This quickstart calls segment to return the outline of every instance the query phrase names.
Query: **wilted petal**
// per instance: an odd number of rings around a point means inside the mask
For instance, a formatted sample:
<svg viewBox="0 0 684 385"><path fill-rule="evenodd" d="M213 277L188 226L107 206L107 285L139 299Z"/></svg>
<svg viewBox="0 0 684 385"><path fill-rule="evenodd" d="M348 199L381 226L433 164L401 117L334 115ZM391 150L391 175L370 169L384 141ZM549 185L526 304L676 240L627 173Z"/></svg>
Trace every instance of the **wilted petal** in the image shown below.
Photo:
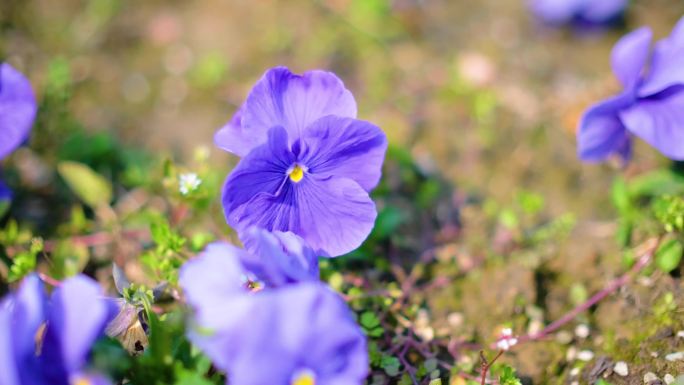
<svg viewBox="0 0 684 385"><path fill-rule="evenodd" d="M257 147L241 160L225 182L222 195L224 209L227 215L241 205L253 198L256 194L264 192L275 194L281 187L287 176L286 172L294 161L294 157L289 151L287 132L281 127L274 127L269 133L268 142Z"/></svg>
<svg viewBox="0 0 684 385"><path fill-rule="evenodd" d="M246 144L253 143L259 144L265 142L270 128L277 126L283 126L287 130L291 142L299 138L302 131L317 119L327 115L335 115L345 117L356 117L356 104L352 95L345 87L342 81L332 73L323 71L310 71L300 75L294 74L284 67L279 67L268 70L252 90L246 101L241 121L242 137L249 140ZM243 153L247 153L250 149L245 149Z"/></svg>
<svg viewBox="0 0 684 385"><path fill-rule="evenodd" d="M631 95L623 94L592 106L585 114L581 120L577 135L578 149L578 156L585 161L595 162L604 160L611 155L620 154L625 162L631 157L631 145L629 136L618 115L619 111L633 103L634 99Z"/></svg>
<svg viewBox="0 0 684 385"><path fill-rule="evenodd" d="M101 287L92 279L79 275L66 280L56 289L51 298L50 309L48 313L48 323L41 358L49 379L67 378L74 373L78 373L83 367L94 342L102 336L108 322L114 318L117 309L112 302L105 299Z"/></svg>
<svg viewBox="0 0 684 385"><path fill-rule="evenodd" d="M625 88L629 89L635 86L639 80L642 72L650 54L650 46L652 38L652 31L645 26L626 35L619 40L614 47L611 54L611 62L613 70L615 74Z"/></svg>
<svg viewBox="0 0 684 385"><path fill-rule="evenodd" d="M20 145L28 138L37 110L36 100L30 82L22 74L5 62L0 65L0 159L5 157Z"/></svg>
<svg viewBox="0 0 684 385"><path fill-rule="evenodd" d="M661 99L646 99L621 112L620 116L626 127L631 133L639 137L660 151L666 156L675 160L684 160L684 87L680 87L680 91Z"/></svg>
<svg viewBox="0 0 684 385"><path fill-rule="evenodd" d="M246 230L242 235L242 239L248 253L242 253L242 262L245 268L266 284L266 287L276 287L291 283L312 280L318 280L319 276L317 255L306 243L303 239L290 232L270 232L259 228L253 227Z"/></svg>
<svg viewBox="0 0 684 385"><path fill-rule="evenodd" d="M675 27L669 37L658 42L655 46L651 68L645 82L640 88L639 95L643 97L650 96L665 90L670 87L680 85L684 85L684 18L682 18Z"/></svg>
<svg viewBox="0 0 684 385"><path fill-rule="evenodd" d="M347 253L358 247L366 238L372 229L377 213L373 202L366 191L355 181L345 178L322 178L312 174L304 177L302 181L296 184L287 182L278 195L263 193L256 195L253 199L227 214L229 224L241 231L253 226L260 227L270 231L291 231L304 239L314 250L332 257Z"/></svg>
<svg viewBox="0 0 684 385"><path fill-rule="evenodd" d="M322 176L329 176L349 178L357 182L367 191L372 190L380 180L383 162L387 146L386 136L380 128L368 122L354 119L329 116L316 121L307 129L302 139L304 145L301 162L307 166L310 173Z"/></svg>

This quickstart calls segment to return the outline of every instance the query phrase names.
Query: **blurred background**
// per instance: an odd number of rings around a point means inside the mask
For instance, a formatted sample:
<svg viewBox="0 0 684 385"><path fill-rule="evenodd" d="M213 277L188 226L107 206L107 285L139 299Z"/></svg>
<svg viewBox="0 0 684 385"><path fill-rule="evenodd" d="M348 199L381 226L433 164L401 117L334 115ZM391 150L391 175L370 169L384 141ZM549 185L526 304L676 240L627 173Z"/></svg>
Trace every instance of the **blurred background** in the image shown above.
<svg viewBox="0 0 684 385"><path fill-rule="evenodd" d="M574 133L581 114L590 105L620 90L608 64L612 45L629 30L648 24L658 39L666 36L684 13L682 0L631 0L623 21L607 29L553 28L536 21L523 0L214 0L210 1L0 0L0 60L7 61L29 77L42 105L29 146L16 152L3 172L17 194L10 215L34 226L37 235L65 237L110 226L108 217L93 225L79 209L72 194L57 182L53 165L63 159L85 163L113 182L119 215L125 219L145 212L129 202L141 201L175 226L186 213L188 201L198 217L183 222L183 232L197 229L214 235L190 238L194 252L214 237L230 236L217 198L222 180L236 159L213 147L213 133L228 120L267 68L283 64L297 73L320 68L335 72L355 95L361 118L382 126L391 142L383 183L374 194L380 212L374 233L358 253L323 265L324 278L336 288L387 280L392 287L398 259L428 287L413 296L409 313L422 337L446 335L466 341L491 341L499 325L512 322L517 330L533 332L584 300L634 260L622 247L630 245L631 226L641 218L615 221L613 178L636 176L671 162L637 139L635 161L624 170L617 164L586 165L577 160ZM681 349L673 328L676 322L658 312L661 297L683 304L679 260L672 270L607 301L576 320L597 330L594 338L577 337L572 346L555 343L524 344L509 357L522 375L541 383L571 370L571 349L595 349L617 357L633 353L635 383L641 383L641 372L663 363L644 353L640 343L651 340L660 349L663 339L652 329L670 328L667 349ZM87 271L107 282L111 278L110 259L127 260L126 271L134 280L145 281L137 266L141 245L116 242L115 252L96 249ZM175 176L164 159L176 159L179 170L200 170L206 189L195 202L178 196ZM336 272L345 264L361 266L351 277ZM62 253L70 258L76 248L66 242ZM437 261L430 267L416 262L418 256ZM79 272L88 262L88 249L77 266ZM170 196L169 203L154 195L161 191ZM681 372L681 363L666 363ZM200 216L209 211L212 221Z"/></svg>
<svg viewBox="0 0 684 385"><path fill-rule="evenodd" d="M623 33L640 25L650 25L658 38L666 35L684 11L684 3L677 0L643 0L630 3L623 28L590 32L543 27L530 14L523 0L448 1L444 0L327 0L313 1L227 0L221 1L3 0L0 6L0 56L28 75L39 95L49 82L64 76L72 83L70 109L87 130L115 132L125 143L141 144L152 150L188 155L199 145L211 148L217 163L231 159L212 146L213 132L227 121L265 69L283 64L298 72L319 68L335 71L357 98L360 118L374 122L383 128L393 144L408 148L423 168L438 170L462 189L476 189L496 198L504 198L516 187L534 188L548 198L549 206L560 213L570 209L581 215L600 215L606 185L600 176L606 167L580 165L575 156L574 130L583 108L618 89L609 67L609 49ZM639 148L640 166L659 161L656 151ZM574 198L582 194L581 204Z"/></svg>

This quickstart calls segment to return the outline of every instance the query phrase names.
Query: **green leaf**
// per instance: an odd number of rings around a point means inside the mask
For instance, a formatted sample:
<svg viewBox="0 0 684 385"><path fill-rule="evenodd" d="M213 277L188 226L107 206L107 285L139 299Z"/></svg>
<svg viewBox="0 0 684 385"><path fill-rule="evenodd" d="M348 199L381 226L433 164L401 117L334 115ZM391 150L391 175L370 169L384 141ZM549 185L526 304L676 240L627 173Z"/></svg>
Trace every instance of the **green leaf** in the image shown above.
<svg viewBox="0 0 684 385"><path fill-rule="evenodd" d="M673 171L669 170L658 170L635 178L630 181L627 187L631 196L635 197L654 196L668 194L680 194L684 192L684 176L680 175Z"/></svg>
<svg viewBox="0 0 684 385"><path fill-rule="evenodd" d="M398 358L386 355L383 355L381 363L381 366L386 373L388 375L393 377L398 375L400 367L400 362Z"/></svg>
<svg viewBox="0 0 684 385"><path fill-rule="evenodd" d="M8 212L11 204L11 200L9 199L0 199L0 219Z"/></svg>
<svg viewBox="0 0 684 385"><path fill-rule="evenodd" d="M398 208L394 206L388 205L379 213L374 230L374 236L378 238L384 238L395 232L399 226L407 220L407 215Z"/></svg>
<svg viewBox="0 0 684 385"><path fill-rule="evenodd" d="M58 164L57 168L59 173L74 193L87 205L93 208L109 204L112 198L112 187L110 182L87 166L78 162L64 161Z"/></svg>
<svg viewBox="0 0 684 385"><path fill-rule="evenodd" d="M656 252L655 259L657 267L665 272L670 272L676 269L680 264L684 251L684 247L681 242L675 239L671 239L660 245L660 246Z"/></svg>
<svg viewBox="0 0 684 385"><path fill-rule="evenodd" d="M616 178L613 184L612 189L612 200L614 205L618 211L621 215L625 215L629 212L631 208L630 197L628 191L627 185L623 178Z"/></svg>
<svg viewBox="0 0 684 385"><path fill-rule="evenodd" d="M370 330L375 328L379 326L380 322L376 315L372 312L367 311L361 314L360 320L360 324L366 329Z"/></svg>
<svg viewBox="0 0 684 385"><path fill-rule="evenodd" d="M14 282L19 280L34 270L36 266L36 254L28 252L21 252L14 257L13 262L10 268L8 278L8 282Z"/></svg>
<svg viewBox="0 0 684 385"><path fill-rule="evenodd" d="M507 365L504 365L501 372L499 379L499 385L522 385L521 381L515 376L515 370L511 367Z"/></svg>

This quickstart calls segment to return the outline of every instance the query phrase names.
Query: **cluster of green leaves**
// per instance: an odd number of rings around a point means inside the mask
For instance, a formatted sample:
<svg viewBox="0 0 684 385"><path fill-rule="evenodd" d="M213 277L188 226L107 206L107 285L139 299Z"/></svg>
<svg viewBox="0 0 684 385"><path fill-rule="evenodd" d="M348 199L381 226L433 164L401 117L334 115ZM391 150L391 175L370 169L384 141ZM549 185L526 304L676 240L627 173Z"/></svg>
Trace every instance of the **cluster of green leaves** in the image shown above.
<svg viewBox="0 0 684 385"><path fill-rule="evenodd" d="M684 254L684 176L676 169L670 170L658 170L643 174L629 180L618 178L614 183L612 193L613 202L619 214L618 240L623 246L630 246L633 242L649 237L665 234L656 253L656 266L664 272L669 273L679 268ZM627 252L626 257L632 259L632 255Z"/></svg>

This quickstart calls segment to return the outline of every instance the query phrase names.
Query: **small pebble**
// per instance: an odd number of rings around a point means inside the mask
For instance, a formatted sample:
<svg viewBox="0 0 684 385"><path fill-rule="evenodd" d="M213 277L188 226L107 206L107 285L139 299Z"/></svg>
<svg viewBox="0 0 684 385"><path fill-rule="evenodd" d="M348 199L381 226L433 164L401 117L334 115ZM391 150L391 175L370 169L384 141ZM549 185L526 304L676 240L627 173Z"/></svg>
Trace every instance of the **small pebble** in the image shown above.
<svg viewBox="0 0 684 385"><path fill-rule="evenodd" d="M675 362L673 361L678 361L684 359L684 351L680 351L680 352L671 353L666 355L665 358L668 361Z"/></svg>
<svg viewBox="0 0 684 385"><path fill-rule="evenodd" d="M677 337L680 338L684 338L684 330L680 330L682 331L678 331L676 334Z"/></svg>
<svg viewBox="0 0 684 385"><path fill-rule="evenodd" d="M566 361L573 361L576 359L577 355L577 351L576 347L572 346L567 350L566 355Z"/></svg>
<svg viewBox="0 0 684 385"><path fill-rule="evenodd" d="M571 342L572 340L572 335L570 332L566 331L561 331L556 334L556 341L559 343L563 344L567 344Z"/></svg>
<svg viewBox="0 0 684 385"><path fill-rule="evenodd" d="M580 373L580 368L576 367L569 372L570 376L575 377Z"/></svg>
<svg viewBox="0 0 684 385"><path fill-rule="evenodd" d="M669 373L664 376L664 382L668 385L673 384L671 383L675 382L675 377Z"/></svg>
<svg viewBox="0 0 684 385"><path fill-rule="evenodd" d="M579 382L578 381L575 381L571 382L571 385L579 385Z"/></svg>
<svg viewBox="0 0 684 385"><path fill-rule="evenodd" d="M582 350L584 351L580 351L577 355L577 357L579 360L587 362L592 360L594 358L594 354L592 351L588 350Z"/></svg>
<svg viewBox="0 0 684 385"><path fill-rule="evenodd" d="M649 385L657 381L659 381L659 378L652 372L647 372L644 376L643 381L644 379L644 384Z"/></svg>
<svg viewBox="0 0 684 385"><path fill-rule="evenodd" d="M623 361L620 361L616 362L613 368L613 371L620 376L625 377L629 375L629 371L627 363Z"/></svg>
<svg viewBox="0 0 684 385"><path fill-rule="evenodd" d="M584 324L579 324L575 329L575 335L578 337L583 339L588 337L590 333L590 330L588 326Z"/></svg>

